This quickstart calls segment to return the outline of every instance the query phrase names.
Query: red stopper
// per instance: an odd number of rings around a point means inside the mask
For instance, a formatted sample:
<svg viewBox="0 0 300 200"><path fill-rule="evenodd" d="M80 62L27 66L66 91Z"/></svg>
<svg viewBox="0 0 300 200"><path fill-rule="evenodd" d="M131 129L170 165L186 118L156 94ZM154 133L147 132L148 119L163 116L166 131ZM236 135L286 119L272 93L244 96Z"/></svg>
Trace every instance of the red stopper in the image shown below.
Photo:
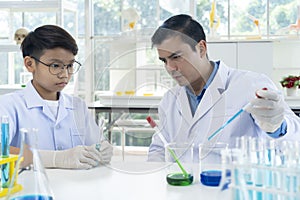
<svg viewBox="0 0 300 200"><path fill-rule="evenodd" d="M263 88L261 89L263 90L267 90L269 89L265 87ZM261 97L256 93L257 98L263 98Z"/></svg>
<svg viewBox="0 0 300 200"><path fill-rule="evenodd" d="M157 126L154 120L153 120L151 116L148 116L146 119L152 128L155 128L153 127Z"/></svg>

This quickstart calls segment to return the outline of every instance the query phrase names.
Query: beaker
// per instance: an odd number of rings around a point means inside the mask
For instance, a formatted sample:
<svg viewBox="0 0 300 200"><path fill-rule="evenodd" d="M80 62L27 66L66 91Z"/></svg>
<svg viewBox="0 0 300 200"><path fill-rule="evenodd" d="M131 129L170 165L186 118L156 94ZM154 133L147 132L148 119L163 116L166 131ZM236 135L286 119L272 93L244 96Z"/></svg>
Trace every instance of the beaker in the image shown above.
<svg viewBox="0 0 300 200"><path fill-rule="evenodd" d="M210 143L204 143L199 145L199 151L200 171L200 180L203 185L210 186L219 186L220 180L221 180L222 170L222 161L221 152L222 150L226 150L228 148L228 144L226 143L216 142L218 143L214 143L208 142Z"/></svg>
<svg viewBox="0 0 300 200"><path fill-rule="evenodd" d="M10 183L8 194L6 199L13 200L52 200L54 199L52 191L49 185L48 179L44 168L40 160L37 148L37 137L38 130L35 128L21 128L20 131L21 140L19 157L20 159L23 155L24 160L22 165L19 158L15 167L17 168L21 165L24 170L21 174L17 174L23 170L15 170L12 179ZM20 192L13 193L13 185L17 182L24 188ZM29 165L28 163L33 163Z"/></svg>
<svg viewBox="0 0 300 200"><path fill-rule="evenodd" d="M167 168L167 174L166 178L168 183L171 185L184 186L192 184L193 180L193 144L185 143L171 143L166 145L165 150L165 161L169 163L168 167Z"/></svg>

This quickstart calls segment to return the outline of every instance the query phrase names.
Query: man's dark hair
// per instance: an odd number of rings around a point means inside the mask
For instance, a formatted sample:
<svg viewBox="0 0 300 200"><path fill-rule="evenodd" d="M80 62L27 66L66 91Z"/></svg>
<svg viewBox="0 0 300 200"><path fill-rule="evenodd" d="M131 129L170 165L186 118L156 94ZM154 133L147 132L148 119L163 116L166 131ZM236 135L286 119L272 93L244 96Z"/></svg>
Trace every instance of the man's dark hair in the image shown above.
<svg viewBox="0 0 300 200"><path fill-rule="evenodd" d="M77 55L78 49L78 47L74 38L66 31L62 28L58 26L54 25L45 25L35 29L35 30L29 33L25 38L20 47L22 51L23 57L28 56L35 56L38 60L43 53L44 49L45 50L51 49L59 47L69 51L73 53L73 55Z"/></svg>
<svg viewBox="0 0 300 200"><path fill-rule="evenodd" d="M183 42L184 42L190 45L193 50L195 50L195 48L196 44L200 42L202 40L206 41L206 36L204 32L203 27L195 20L190 16L185 14L179 14L181 15L176 15L171 17L168 19L156 30L151 39L152 43L152 47L153 46L160 44L165 40L171 37L180 36Z"/></svg>

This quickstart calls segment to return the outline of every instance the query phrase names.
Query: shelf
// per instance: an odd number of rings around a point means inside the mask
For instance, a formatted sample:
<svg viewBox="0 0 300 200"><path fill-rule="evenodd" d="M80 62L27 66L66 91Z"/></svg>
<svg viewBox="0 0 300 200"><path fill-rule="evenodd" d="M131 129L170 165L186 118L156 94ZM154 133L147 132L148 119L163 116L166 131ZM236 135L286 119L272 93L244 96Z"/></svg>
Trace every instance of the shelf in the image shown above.
<svg viewBox="0 0 300 200"><path fill-rule="evenodd" d="M291 109L300 109L300 96L285 96L285 98L284 96L285 100Z"/></svg>
<svg viewBox="0 0 300 200"><path fill-rule="evenodd" d="M8 9L12 11L13 12L18 12L27 11L25 12L34 11L38 12L49 11L53 11L57 12L57 8L58 8L62 7L63 9L73 11L73 12L77 11L77 8L75 4L66 1L60 0L45 0L43 1L0 1L0 9Z"/></svg>
<svg viewBox="0 0 300 200"><path fill-rule="evenodd" d="M145 70L165 70L165 68L161 67L142 67L130 68L126 67L126 68L109 67L108 69L111 70L133 70L133 69L137 71L142 70L140 71Z"/></svg>
<svg viewBox="0 0 300 200"><path fill-rule="evenodd" d="M0 44L0 52L16 52L20 51L20 46L19 46L15 44Z"/></svg>
<svg viewBox="0 0 300 200"><path fill-rule="evenodd" d="M104 105L112 105L131 106L142 106L146 105L153 106L157 106L159 103L162 97L163 96L124 96L111 96L97 94L97 99L99 99L98 103L100 103Z"/></svg>
<svg viewBox="0 0 300 200"><path fill-rule="evenodd" d="M290 67L286 68L282 67L279 68L277 67L272 69L277 70L300 70L300 67Z"/></svg>

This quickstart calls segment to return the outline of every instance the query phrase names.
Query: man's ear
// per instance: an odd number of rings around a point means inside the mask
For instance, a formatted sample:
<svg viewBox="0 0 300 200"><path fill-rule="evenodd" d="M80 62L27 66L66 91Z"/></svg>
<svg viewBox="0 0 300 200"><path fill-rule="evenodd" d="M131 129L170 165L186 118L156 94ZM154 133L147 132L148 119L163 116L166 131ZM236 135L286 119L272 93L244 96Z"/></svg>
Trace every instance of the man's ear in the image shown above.
<svg viewBox="0 0 300 200"><path fill-rule="evenodd" d="M29 72L33 72L34 70L34 66L35 64L33 58L29 57L31 56L26 56L24 59L24 65Z"/></svg>
<svg viewBox="0 0 300 200"><path fill-rule="evenodd" d="M206 56L207 50L206 46L206 42L203 40L201 40L197 45L198 50L199 48L201 58Z"/></svg>

